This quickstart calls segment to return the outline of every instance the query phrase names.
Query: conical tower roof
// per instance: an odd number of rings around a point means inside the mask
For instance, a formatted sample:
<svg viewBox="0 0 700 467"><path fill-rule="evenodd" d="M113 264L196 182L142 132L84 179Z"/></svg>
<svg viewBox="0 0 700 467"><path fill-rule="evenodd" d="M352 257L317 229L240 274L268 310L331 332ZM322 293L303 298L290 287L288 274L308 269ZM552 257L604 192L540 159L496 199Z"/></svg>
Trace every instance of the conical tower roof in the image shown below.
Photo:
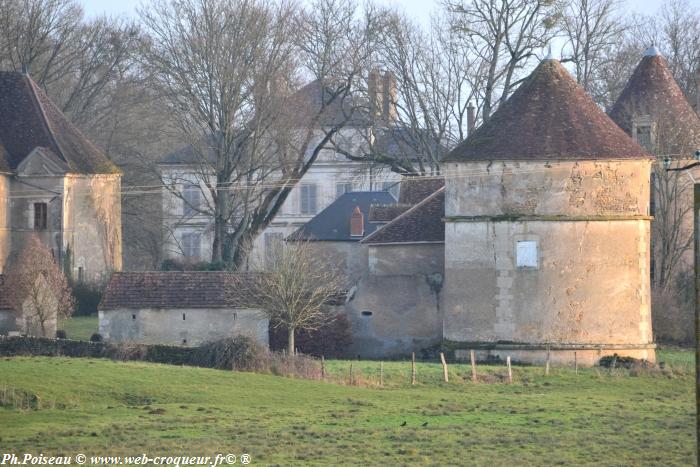
<svg viewBox="0 0 700 467"><path fill-rule="evenodd" d="M658 123L667 125L686 139L688 144L694 144L700 147L700 119L693 110L674 78L665 59L653 46L646 52L630 78L626 86L610 111L610 117L628 134L632 134L632 125L634 117L649 116Z"/></svg>
<svg viewBox="0 0 700 467"><path fill-rule="evenodd" d="M446 156L445 161L459 162L493 160L604 160L649 158L648 153L619 128L576 82L557 60L545 58L505 103L484 124Z"/></svg>

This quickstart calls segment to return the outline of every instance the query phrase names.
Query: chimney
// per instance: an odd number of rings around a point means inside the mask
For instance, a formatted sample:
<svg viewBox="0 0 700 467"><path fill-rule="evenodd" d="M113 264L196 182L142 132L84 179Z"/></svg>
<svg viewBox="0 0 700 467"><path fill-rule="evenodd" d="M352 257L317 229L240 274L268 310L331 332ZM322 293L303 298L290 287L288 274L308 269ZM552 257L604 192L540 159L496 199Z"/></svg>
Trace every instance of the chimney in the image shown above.
<svg viewBox="0 0 700 467"><path fill-rule="evenodd" d="M350 235L354 237L362 237L364 234L364 218L359 206L356 206L351 216L350 221Z"/></svg>
<svg viewBox="0 0 700 467"><path fill-rule="evenodd" d="M389 71L386 71L383 77L382 94L382 117L385 124L388 124L396 120L397 115L396 104L397 96L396 79L393 73Z"/></svg>
<svg viewBox="0 0 700 467"><path fill-rule="evenodd" d="M368 79L368 92L370 111L373 118L381 117L381 111L382 103L380 85L380 74L378 70L374 69L370 71Z"/></svg>
<svg viewBox="0 0 700 467"><path fill-rule="evenodd" d="M471 102L468 103L467 112L468 137L469 135L470 137L475 128L475 108L472 104Z"/></svg>

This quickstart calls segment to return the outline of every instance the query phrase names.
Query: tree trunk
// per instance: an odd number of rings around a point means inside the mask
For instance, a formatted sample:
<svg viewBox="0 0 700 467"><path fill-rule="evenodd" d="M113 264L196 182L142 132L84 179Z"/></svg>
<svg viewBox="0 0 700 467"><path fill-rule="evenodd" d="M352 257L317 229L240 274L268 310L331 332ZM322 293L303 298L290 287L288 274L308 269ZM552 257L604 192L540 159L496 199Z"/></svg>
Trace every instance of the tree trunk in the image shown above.
<svg viewBox="0 0 700 467"><path fill-rule="evenodd" d="M293 326L289 326L288 329L288 354L291 356L295 354L295 335L294 337L295 330Z"/></svg>

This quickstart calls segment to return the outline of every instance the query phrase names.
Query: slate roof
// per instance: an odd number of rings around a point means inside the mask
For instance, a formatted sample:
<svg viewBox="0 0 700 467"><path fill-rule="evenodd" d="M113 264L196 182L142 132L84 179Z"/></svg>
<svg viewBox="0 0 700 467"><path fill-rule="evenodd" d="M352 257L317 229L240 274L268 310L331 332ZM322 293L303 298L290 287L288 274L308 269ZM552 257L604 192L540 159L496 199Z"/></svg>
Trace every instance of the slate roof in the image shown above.
<svg viewBox="0 0 700 467"><path fill-rule="evenodd" d="M443 220L445 205L445 188L442 187L419 203L390 222L363 239L362 243L371 244L398 243L435 242L444 242L445 236L445 228Z"/></svg>
<svg viewBox="0 0 700 467"><path fill-rule="evenodd" d="M651 158L649 154L617 126L595 103L557 60L545 58L504 104L484 123L445 157L444 161L455 162L501 160L587 160Z"/></svg>
<svg viewBox="0 0 700 467"><path fill-rule="evenodd" d="M0 310L11 310L12 307L8 299L8 294L6 290L5 276L2 274L0 274Z"/></svg>
<svg viewBox="0 0 700 467"><path fill-rule="evenodd" d="M355 208L359 206L365 220L364 230L365 236L370 234L376 230L378 226L376 223L368 222L370 212L370 208L373 204L384 205L394 204L396 201L389 192L350 192L342 195L286 239L292 241L308 240L313 241L348 241L357 242L361 238L350 236L350 219Z"/></svg>
<svg viewBox="0 0 700 467"><path fill-rule="evenodd" d="M225 272L190 271L186 272L140 272L114 273L105 290L99 309L104 310L124 308L134 309L149 308L236 308L255 307L253 293L256 275Z"/></svg>
<svg viewBox="0 0 700 467"><path fill-rule="evenodd" d="M46 148L69 165L71 172L87 174L110 173L119 173L118 169L106 155L86 138L63 114L49 99L48 97L28 75L15 72L0 72L0 146L0 170L9 171L15 170L22 160L37 147Z"/></svg>
<svg viewBox="0 0 700 467"><path fill-rule="evenodd" d="M638 64L621 94L609 112L610 117L628 134L632 133L633 117L649 115L659 122L667 122L677 131L689 138L689 143L700 146L700 118L694 111L675 80L665 58L654 49L649 49Z"/></svg>

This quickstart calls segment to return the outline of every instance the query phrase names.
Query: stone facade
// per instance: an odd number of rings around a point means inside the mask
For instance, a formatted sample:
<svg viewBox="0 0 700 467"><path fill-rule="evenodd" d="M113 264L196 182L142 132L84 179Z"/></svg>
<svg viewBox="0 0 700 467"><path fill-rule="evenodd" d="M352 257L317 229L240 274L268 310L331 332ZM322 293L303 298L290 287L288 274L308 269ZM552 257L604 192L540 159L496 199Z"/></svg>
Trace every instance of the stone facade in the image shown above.
<svg viewBox="0 0 700 467"><path fill-rule="evenodd" d="M250 337L265 345L268 345L268 320L259 310L231 308L198 308L154 309L150 308L136 309L123 309L99 310L99 332L106 341L152 344L195 346L227 337L242 335Z"/></svg>
<svg viewBox="0 0 700 467"><path fill-rule="evenodd" d="M351 324L353 342L349 353L366 358L381 358L403 356L439 343L442 339L442 314L440 305L444 266L444 246L439 243L414 244L360 245L368 250L368 271L358 282L353 295L344 310Z"/></svg>

